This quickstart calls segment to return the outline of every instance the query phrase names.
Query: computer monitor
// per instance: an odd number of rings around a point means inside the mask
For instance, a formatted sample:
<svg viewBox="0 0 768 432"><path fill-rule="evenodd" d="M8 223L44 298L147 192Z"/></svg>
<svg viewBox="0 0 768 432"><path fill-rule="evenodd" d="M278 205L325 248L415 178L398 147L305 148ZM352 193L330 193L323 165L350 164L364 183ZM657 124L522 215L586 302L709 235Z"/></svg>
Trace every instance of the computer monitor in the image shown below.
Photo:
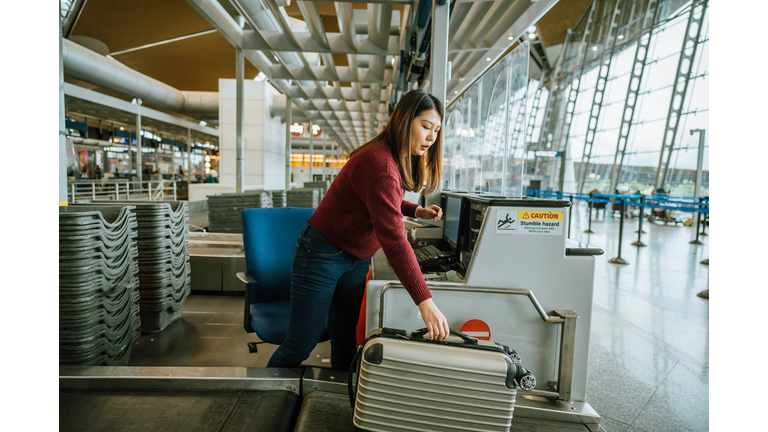
<svg viewBox="0 0 768 432"><path fill-rule="evenodd" d="M461 206L461 198L452 196L444 196L444 206L443 210L444 214L444 224L443 239L450 244L453 249L456 249L459 241L459 233Z"/></svg>

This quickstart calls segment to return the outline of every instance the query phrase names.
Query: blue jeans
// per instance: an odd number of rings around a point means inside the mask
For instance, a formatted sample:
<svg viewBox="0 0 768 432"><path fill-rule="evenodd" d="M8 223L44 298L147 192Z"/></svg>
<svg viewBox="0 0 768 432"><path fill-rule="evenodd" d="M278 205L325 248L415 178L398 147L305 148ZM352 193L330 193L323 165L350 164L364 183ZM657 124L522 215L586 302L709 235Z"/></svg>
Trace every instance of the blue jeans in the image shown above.
<svg viewBox="0 0 768 432"><path fill-rule="evenodd" d="M301 232L294 252L291 273L291 314L286 338L269 360L267 367L298 367L309 355L319 341L326 318L331 341L331 365L333 369L347 371L356 352L356 327L362 302L370 260L361 260L343 250L334 244L318 230L308 225Z"/></svg>

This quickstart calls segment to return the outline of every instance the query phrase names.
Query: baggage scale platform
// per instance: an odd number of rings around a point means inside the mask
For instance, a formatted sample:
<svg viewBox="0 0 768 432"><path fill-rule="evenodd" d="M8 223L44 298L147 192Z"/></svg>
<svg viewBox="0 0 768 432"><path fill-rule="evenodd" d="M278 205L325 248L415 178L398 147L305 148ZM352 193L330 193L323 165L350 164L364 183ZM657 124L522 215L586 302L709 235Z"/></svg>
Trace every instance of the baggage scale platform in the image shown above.
<svg viewBox="0 0 768 432"><path fill-rule="evenodd" d="M59 430L64 431L194 431L355 432L347 389L347 374L320 368L298 368L294 369L225 367L87 367L61 366L59 381ZM545 407L551 411L552 403L543 398L519 397L514 412L528 411L527 417L514 417L511 431L534 432L604 431L600 428L590 429L582 423L555 421L532 418L536 411ZM585 409L585 405L576 403L561 408L571 416ZM587 417L594 414L587 411L580 413Z"/></svg>

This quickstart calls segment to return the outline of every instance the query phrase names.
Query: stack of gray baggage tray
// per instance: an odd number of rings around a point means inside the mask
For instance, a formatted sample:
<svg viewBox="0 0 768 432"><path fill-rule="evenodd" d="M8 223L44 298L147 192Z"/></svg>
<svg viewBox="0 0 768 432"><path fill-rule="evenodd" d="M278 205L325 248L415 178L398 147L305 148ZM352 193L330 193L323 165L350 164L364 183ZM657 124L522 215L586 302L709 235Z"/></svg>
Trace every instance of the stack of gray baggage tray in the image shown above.
<svg viewBox="0 0 768 432"><path fill-rule="evenodd" d="M59 213L59 361L61 365L105 366L126 366L129 361L132 344L140 335L140 319L137 234L137 219L134 206L108 207L79 205L60 207Z"/></svg>
<svg viewBox="0 0 768 432"><path fill-rule="evenodd" d="M330 180L321 181L307 182L304 183L303 188L315 188L320 189L320 194L319 198L321 202L325 194L330 186L331 182Z"/></svg>
<svg viewBox="0 0 768 432"><path fill-rule="evenodd" d="M273 206L270 194L264 191L248 191L239 193L227 193L212 195L207 197L208 206L209 228L209 232L226 233L238 233L242 234L242 210L253 208L270 208Z"/></svg>
<svg viewBox="0 0 768 432"><path fill-rule="evenodd" d="M267 192L271 195L272 199L272 203L273 207L287 207L286 190L270 190L265 192Z"/></svg>
<svg viewBox="0 0 768 432"><path fill-rule="evenodd" d="M320 202L320 189L316 188L300 188L296 189L293 189L286 192L287 202L287 206L292 207L317 208Z"/></svg>
<svg viewBox="0 0 768 432"><path fill-rule="evenodd" d="M189 204L185 201L122 201L100 204L104 206L122 206L128 205L136 207L139 279L141 331L145 333L155 333L163 331L167 326L180 318L184 303L191 292L189 254Z"/></svg>

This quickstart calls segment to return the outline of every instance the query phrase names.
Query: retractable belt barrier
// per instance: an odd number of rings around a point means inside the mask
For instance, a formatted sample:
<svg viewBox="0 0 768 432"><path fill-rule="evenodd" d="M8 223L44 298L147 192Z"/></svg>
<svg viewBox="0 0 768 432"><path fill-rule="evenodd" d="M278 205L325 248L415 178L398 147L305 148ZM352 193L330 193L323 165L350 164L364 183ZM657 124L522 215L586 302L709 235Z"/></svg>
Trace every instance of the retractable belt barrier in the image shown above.
<svg viewBox="0 0 768 432"><path fill-rule="evenodd" d="M593 233L591 226L592 219L591 212L594 203L618 204L621 214L619 232L618 256L608 261L615 264L630 264L621 257L621 251L625 204L640 208L639 224L637 232L639 238L631 245L640 247L647 246L641 241L643 214L643 208L671 210L676 210L685 212L696 213L697 220L695 239L688 243L698 245L704 244L699 241L699 235L707 235L703 226L699 233L699 226L703 223L705 227L709 212L709 197L674 197L654 195L628 194L572 193L527 189L525 194L537 197L546 197L572 200L580 200L589 203L589 227L584 232L589 234ZM705 220L700 219L703 213ZM570 237L570 221L569 223L569 239Z"/></svg>
<svg viewBox="0 0 768 432"><path fill-rule="evenodd" d="M530 189L525 192L534 196L545 197L580 200L587 202L602 203L610 203L617 204L616 200L623 200L626 204L638 207L655 208L659 208L669 210L676 210L694 213L709 214L709 198L675 197L701 200L699 202L675 200L671 200L663 197L653 195L631 194L599 194L569 193L548 191L530 190ZM679 205L669 205L671 204L681 204Z"/></svg>

